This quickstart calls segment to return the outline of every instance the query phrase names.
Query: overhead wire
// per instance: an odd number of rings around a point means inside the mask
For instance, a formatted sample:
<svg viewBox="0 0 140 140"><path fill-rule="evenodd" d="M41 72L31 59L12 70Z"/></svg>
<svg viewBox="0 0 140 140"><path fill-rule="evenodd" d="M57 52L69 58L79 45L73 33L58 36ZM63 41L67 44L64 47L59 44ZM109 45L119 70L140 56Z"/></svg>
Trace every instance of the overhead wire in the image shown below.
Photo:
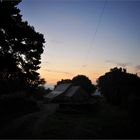
<svg viewBox="0 0 140 140"><path fill-rule="evenodd" d="M99 25L100 27L101 22L105 9L107 2L107 0L105 0L104 3L101 13L99 16L99 17L96 27L93 37L88 49L86 54L85 57L84 61L85 61L83 65L82 66L82 67L86 67L87 65L88 58L91 51L91 50L96 38L98 30L99 30Z"/></svg>

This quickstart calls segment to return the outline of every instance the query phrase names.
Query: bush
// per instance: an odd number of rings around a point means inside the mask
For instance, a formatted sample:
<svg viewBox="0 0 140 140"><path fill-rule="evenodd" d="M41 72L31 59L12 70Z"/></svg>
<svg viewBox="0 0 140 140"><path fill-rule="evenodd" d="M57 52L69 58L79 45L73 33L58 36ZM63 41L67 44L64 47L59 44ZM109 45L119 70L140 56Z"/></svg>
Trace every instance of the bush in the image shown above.
<svg viewBox="0 0 140 140"><path fill-rule="evenodd" d="M3 95L0 99L0 114L1 114L5 117L7 117L14 114L14 115L18 114L16 115L21 114L25 114L30 112L39 111L39 108L35 100L34 101L31 97L27 97L25 93L25 95L21 94L14 94L12 95Z"/></svg>
<svg viewBox="0 0 140 140"><path fill-rule="evenodd" d="M129 101L128 110L129 115L133 121L139 125L140 125L140 109L139 111L140 107L140 98L136 97L133 98Z"/></svg>

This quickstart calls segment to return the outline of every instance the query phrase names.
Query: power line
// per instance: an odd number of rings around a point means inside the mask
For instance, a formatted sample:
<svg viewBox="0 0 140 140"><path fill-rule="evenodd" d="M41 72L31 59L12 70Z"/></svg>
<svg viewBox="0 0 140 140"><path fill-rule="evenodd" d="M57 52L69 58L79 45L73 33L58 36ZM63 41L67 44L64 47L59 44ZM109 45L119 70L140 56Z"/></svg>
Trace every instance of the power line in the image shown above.
<svg viewBox="0 0 140 140"><path fill-rule="evenodd" d="M87 65L88 57L90 53L90 51L92 48L92 46L95 41L96 36L99 28L100 23L101 25L101 20L103 16L107 2L107 0L105 0L104 3L101 13L99 17L98 21L94 34L91 42L87 51L87 53L85 57L85 63L81 66L84 67Z"/></svg>

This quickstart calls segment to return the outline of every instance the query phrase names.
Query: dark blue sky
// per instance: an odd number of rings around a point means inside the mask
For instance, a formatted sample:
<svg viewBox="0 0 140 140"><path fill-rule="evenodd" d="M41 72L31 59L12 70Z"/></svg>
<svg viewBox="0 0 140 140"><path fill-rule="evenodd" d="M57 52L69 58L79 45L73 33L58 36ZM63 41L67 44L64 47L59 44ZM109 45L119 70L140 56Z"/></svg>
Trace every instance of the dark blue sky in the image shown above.
<svg viewBox="0 0 140 140"><path fill-rule="evenodd" d="M95 0L29 0L23 0L19 5L23 19L28 21L32 25L34 26L37 31L42 33L45 37L46 41L44 54L42 56L42 68L40 71L43 77L45 76L49 84L53 84L57 81L63 78L71 78L77 74L84 74L88 76L95 83L96 78L107 71L112 67L117 66L123 66L127 68L129 72L134 72L132 73L140 72L139 68L140 52L140 1L122 0Z"/></svg>

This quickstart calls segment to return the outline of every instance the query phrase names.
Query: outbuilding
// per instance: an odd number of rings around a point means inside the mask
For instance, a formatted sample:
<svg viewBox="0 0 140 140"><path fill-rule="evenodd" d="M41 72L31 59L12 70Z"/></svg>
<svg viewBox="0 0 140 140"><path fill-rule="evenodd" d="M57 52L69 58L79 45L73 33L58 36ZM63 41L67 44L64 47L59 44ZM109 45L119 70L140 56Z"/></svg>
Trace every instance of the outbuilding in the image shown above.
<svg viewBox="0 0 140 140"><path fill-rule="evenodd" d="M66 84L61 84L57 85L55 89L51 92L45 96L45 98L47 101L56 102L77 102L87 100L88 98L89 97L87 92L79 86L75 86L70 83Z"/></svg>

